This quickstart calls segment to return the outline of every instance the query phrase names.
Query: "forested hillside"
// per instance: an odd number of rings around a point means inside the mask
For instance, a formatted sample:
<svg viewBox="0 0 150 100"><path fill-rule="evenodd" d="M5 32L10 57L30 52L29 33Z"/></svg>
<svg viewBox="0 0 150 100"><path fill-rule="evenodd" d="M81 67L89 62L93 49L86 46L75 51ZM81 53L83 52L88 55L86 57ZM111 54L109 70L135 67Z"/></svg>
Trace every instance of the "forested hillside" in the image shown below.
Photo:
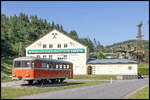
<svg viewBox="0 0 150 100"><path fill-rule="evenodd" d="M111 49L111 48L115 51L117 48L122 47L127 47L127 45L131 45L129 46L134 47L136 46L136 40L126 40L128 41L118 42L120 43L115 43L111 45L106 46L105 48L105 52L112 52ZM149 49L149 41L147 40L143 40L144 48L145 49Z"/></svg>
<svg viewBox="0 0 150 100"><path fill-rule="evenodd" d="M1 15L1 47L2 53L1 57L16 57L18 56L19 46L21 41L22 43L22 55L25 56L25 48L34 41L51 31L51 30L56 29L61 32L62 32L72 38L76 40L82 44L83 44L89 47L89 51L92 52L93 52L94 46L92 41L88 38L79 38L77 32L74 30L70 30L72 31L68 32L64 30L62 25L56 24L53 22L47 22L47 20L40 19L36 16L28 16L21 12L19 16L14 15L9 17L4 14Z"/></svg>

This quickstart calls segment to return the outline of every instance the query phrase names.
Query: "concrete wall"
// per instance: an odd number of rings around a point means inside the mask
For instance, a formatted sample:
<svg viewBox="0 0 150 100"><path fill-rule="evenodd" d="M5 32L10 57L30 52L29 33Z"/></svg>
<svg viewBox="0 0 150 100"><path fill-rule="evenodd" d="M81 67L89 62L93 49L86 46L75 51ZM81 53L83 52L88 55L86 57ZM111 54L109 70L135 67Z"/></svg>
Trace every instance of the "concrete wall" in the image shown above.
<svg viewBox="0 0 150 100"><path fill-rule="evenodd" d="M87 70L86 66L87 56L87 47L82 45L82 44L79 43L72 39L60 32L56 30L54 30L50 32L43 37L38 40L26 48L26 56L32 56L37 57L37 55L40 55L41 58L43 58L43 55L44 55L48 56L45 58L49 58L49 55L52 55L53 57L53 59L57 59L59 55L60 56L67 55L67 57L66 61L68 61L72 62L74 66L73 67L73 72L75 75L78 74L86 74ZM85 53L61 53L49 54L28 54L27 50L43 49L81 49L79 48L85 49ZM56 33L57 33L56 37L55 39L53 35L51 34ZM53 46L53 48L49 48L49 44L52 44ZM48 46L45 48L43 48L43 44L45 44ZM56 45L61 44L61 48L56 47L58 46ZM67 44L67 48L64 48L64 44Z"/></svg>

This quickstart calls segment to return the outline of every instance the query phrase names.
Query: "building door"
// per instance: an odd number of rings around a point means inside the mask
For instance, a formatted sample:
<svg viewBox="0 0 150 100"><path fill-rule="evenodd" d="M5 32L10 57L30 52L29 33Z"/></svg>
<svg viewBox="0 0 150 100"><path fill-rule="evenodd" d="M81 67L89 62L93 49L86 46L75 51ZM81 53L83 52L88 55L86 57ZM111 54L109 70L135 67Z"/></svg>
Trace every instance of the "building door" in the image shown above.
<svg viewBox="0 0 150 100"><path fill-rule="evenodd" d="M88 75L91 75L92 73L92 67L90 66L88 66L87 72L88 70Z"/></svg>

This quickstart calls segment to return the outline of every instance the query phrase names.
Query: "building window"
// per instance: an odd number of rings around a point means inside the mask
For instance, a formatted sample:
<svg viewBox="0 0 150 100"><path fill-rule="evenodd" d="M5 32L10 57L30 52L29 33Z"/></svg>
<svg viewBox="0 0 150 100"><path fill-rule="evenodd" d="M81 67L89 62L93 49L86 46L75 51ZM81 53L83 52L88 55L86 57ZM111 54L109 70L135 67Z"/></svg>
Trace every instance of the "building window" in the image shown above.
<svg viewBox="0 0 150 100"><path fill-rule="evenodd" d="M61 44L57 44L59 45L56 47L61 48Z"/></svg>
<svg viewBox="0 0 150 100"><path fill-rule="evenodd" d="M53 48L53 45L51 44L49 44L49 48Z"/></svg>
<svg viewBox="0 0 150 100"><path fill-rule="evenodd" d="M43 48L46 48L46 44L43 44Z"/></svg>
<svg viewBox="0 0 150 100"><path fill-rule="evenodd" d="M52 59L52 55L49 55L49 59Z"/></svg>
<svg viewBox="0 0 150 100"><path fill-rule="evenodd" d="M67 48L67 44L64 44L64 48Z"/></svg>
<svg viewBox="0 0 150 100"><path fill-rule="evenodd" d="M46 55L43 55L43 58L46 58Z"/></svg>
<svg viewBox="0 0 150 100"><path fill-rule="evenodd" d="M113 67L111 66L108 67L109 72L112 72L113 71Z"/></svg>
<svg viewBox="0 0 150 100"><path fill-rule="evenodd" d="M37 58L40 58L40 55L37 55Z"/></svg>
<svg viewBox="0 0 150 100"><path fill-rule="evenodd" d="M64 60L67 60L67 55L64 55Z"/></svg>
<svg viewBox="0 0 150 100"><path fill-rule="evenodd" d="M132 66L129 66L128 69L131 70L132 70Z"/></svg>

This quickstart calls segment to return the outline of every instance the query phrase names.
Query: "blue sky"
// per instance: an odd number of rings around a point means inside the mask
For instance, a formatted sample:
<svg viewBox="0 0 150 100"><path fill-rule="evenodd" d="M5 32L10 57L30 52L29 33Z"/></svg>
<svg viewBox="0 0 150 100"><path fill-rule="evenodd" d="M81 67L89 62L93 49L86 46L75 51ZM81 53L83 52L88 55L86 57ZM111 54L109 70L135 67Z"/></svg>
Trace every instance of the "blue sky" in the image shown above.
<svg viewBox="0 0 150 100"><path fill-rule="evenodd" d="M8 16L13 16L14 14L18 15L22 12L29 16L32 15L37 15L39 19L40 18L45 19L49 22L51 23L53 21L57 24L62 24L65 31L69 32L72 30L76 30L80 38L90 38L92 41L95 37L98 42L99 40L101 44L105 46L108 45L126 40L136 39L137 31L137 26L136 26L141 20L143 23L142 30L142 34L144 35L143 39L145 40L149 40L149 22L148 24L149 18L149 2L147 1L43 1L34 1L30 2L26 1L2 1L1 6L2 4L1 10L2 8L2 14L6 14Z"/></svg>

